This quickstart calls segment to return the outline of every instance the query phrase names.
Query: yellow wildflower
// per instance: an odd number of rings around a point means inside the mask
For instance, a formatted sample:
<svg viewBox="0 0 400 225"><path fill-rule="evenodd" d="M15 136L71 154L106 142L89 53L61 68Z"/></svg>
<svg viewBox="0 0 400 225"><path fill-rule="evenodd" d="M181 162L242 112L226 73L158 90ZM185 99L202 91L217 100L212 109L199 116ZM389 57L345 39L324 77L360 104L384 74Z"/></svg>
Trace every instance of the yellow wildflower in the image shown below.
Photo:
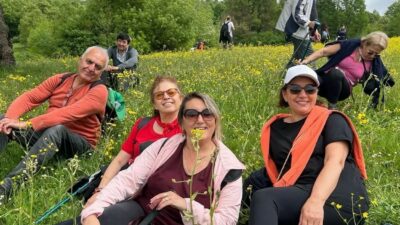
<svg viewBox="0 0 400 225"><path fill-rule="evenodd" d="M201 139L205 131L204 130L196 129L192 129L191 131L191 135L193 139L197 141Z"/></svg>

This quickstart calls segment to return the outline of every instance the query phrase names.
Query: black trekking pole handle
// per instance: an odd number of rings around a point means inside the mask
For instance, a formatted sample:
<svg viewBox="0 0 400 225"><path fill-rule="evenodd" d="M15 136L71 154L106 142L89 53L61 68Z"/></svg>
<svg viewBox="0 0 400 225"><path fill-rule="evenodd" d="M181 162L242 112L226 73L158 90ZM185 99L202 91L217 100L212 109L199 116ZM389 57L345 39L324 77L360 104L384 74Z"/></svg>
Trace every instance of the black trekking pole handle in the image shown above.
<svg viewBox="0 0 400 225"><path fill-rule="evenodd" d="M310 37L315 35L315 33L321 25L319 21L314 21L314 27L309 29L309 33ZM308 41L307 46L300 60L303 61L307 54L307 50L308 50L311 44L311 37Z"/></svg>
<svg viewBox="0 0 400 225"><path fill-rule="evenodd" d="M320 29L321 23L317 20L315 21L314 22L314 27L309 29L310 36L314 36L316 31L318 30L319 27Z"/></svg>

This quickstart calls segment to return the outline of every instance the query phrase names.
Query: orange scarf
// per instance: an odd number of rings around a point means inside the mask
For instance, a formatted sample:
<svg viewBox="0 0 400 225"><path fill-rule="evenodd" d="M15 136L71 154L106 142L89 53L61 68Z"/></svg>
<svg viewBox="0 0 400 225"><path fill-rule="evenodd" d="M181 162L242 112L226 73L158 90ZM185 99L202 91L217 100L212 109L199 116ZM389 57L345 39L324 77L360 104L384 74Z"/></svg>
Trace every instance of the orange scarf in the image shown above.
<svg viewBox="0 0 400 225"><path fill-rule="evenodd" d="M284 187L294 185L297 180L303 171L313 152L317 141L322 131L329 116L333 111L327 109L316 105L311 111L307 117L304 124L293 142L291 152L292 155L291 160L291 168L278 180L279 171L278 171L274 162L270 157L269 153L270 135L270 125L277 120L288 117L290 114L278 114L274 116L266 122L262 129L261 136L261 148L267 172L270 179L274 187ZM346 120L352 130L354 138L353 141L353 155L356 164L360 171L363 178L366 179L367 177L361 143L355 128L348 117L342 113L339 112Z"/></svg>

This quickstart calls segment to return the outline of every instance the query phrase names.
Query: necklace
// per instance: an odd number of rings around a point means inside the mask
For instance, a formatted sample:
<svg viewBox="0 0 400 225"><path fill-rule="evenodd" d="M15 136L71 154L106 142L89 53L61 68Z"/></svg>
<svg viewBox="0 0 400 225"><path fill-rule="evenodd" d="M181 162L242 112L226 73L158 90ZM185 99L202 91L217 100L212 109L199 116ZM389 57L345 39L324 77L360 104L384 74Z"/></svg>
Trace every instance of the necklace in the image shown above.
<svg viewBox="0 0 400 225"><path fill-rule="evenodd" d="M185 146L183 150L184 150L183 155L183 165L185 172L189 175L193 173L193 175L196 174L206 168L209 163L209 162L214 161L215 157L214 158L216 151L217 153L216 147L212 147L211 153L207 153L202 156L200 156L200 152L203 150L199 150L199 154L198 155L194 154L194 158L193 160L193 156L189 155L191 153L189 152L194 152L194 151ZM195 167L195 171L193 171L194 166Z"/></svg>

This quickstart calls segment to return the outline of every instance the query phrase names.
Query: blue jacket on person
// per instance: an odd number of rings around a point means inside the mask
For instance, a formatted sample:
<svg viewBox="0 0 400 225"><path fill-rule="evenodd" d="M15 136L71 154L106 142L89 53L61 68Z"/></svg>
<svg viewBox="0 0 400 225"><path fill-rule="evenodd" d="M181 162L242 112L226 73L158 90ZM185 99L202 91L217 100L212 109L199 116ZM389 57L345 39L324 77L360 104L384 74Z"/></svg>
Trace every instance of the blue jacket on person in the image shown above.
<svg viewBox="0 0 400 225"><path fill-rule="evenodd" d="M337 41L328 43L325 45L331 45L339 43L340 45L340 50L336 54L329 56L327 63L315 71L320 75L322 75L327 71L332 68L336 66L345 58L353 53L357 48L361 46L361 39L348 39L350 40ZM384 84L387 86L394 86L394 80L390 76L379 55L376 55L372 63L372 73L378 76L380 84ZM379 99L379 93L380 87L378 87L378 91L375 92L378 93L373 96L374 97L372 101L377 104ZM384 82L381 83L382 79Z"/></svg>

